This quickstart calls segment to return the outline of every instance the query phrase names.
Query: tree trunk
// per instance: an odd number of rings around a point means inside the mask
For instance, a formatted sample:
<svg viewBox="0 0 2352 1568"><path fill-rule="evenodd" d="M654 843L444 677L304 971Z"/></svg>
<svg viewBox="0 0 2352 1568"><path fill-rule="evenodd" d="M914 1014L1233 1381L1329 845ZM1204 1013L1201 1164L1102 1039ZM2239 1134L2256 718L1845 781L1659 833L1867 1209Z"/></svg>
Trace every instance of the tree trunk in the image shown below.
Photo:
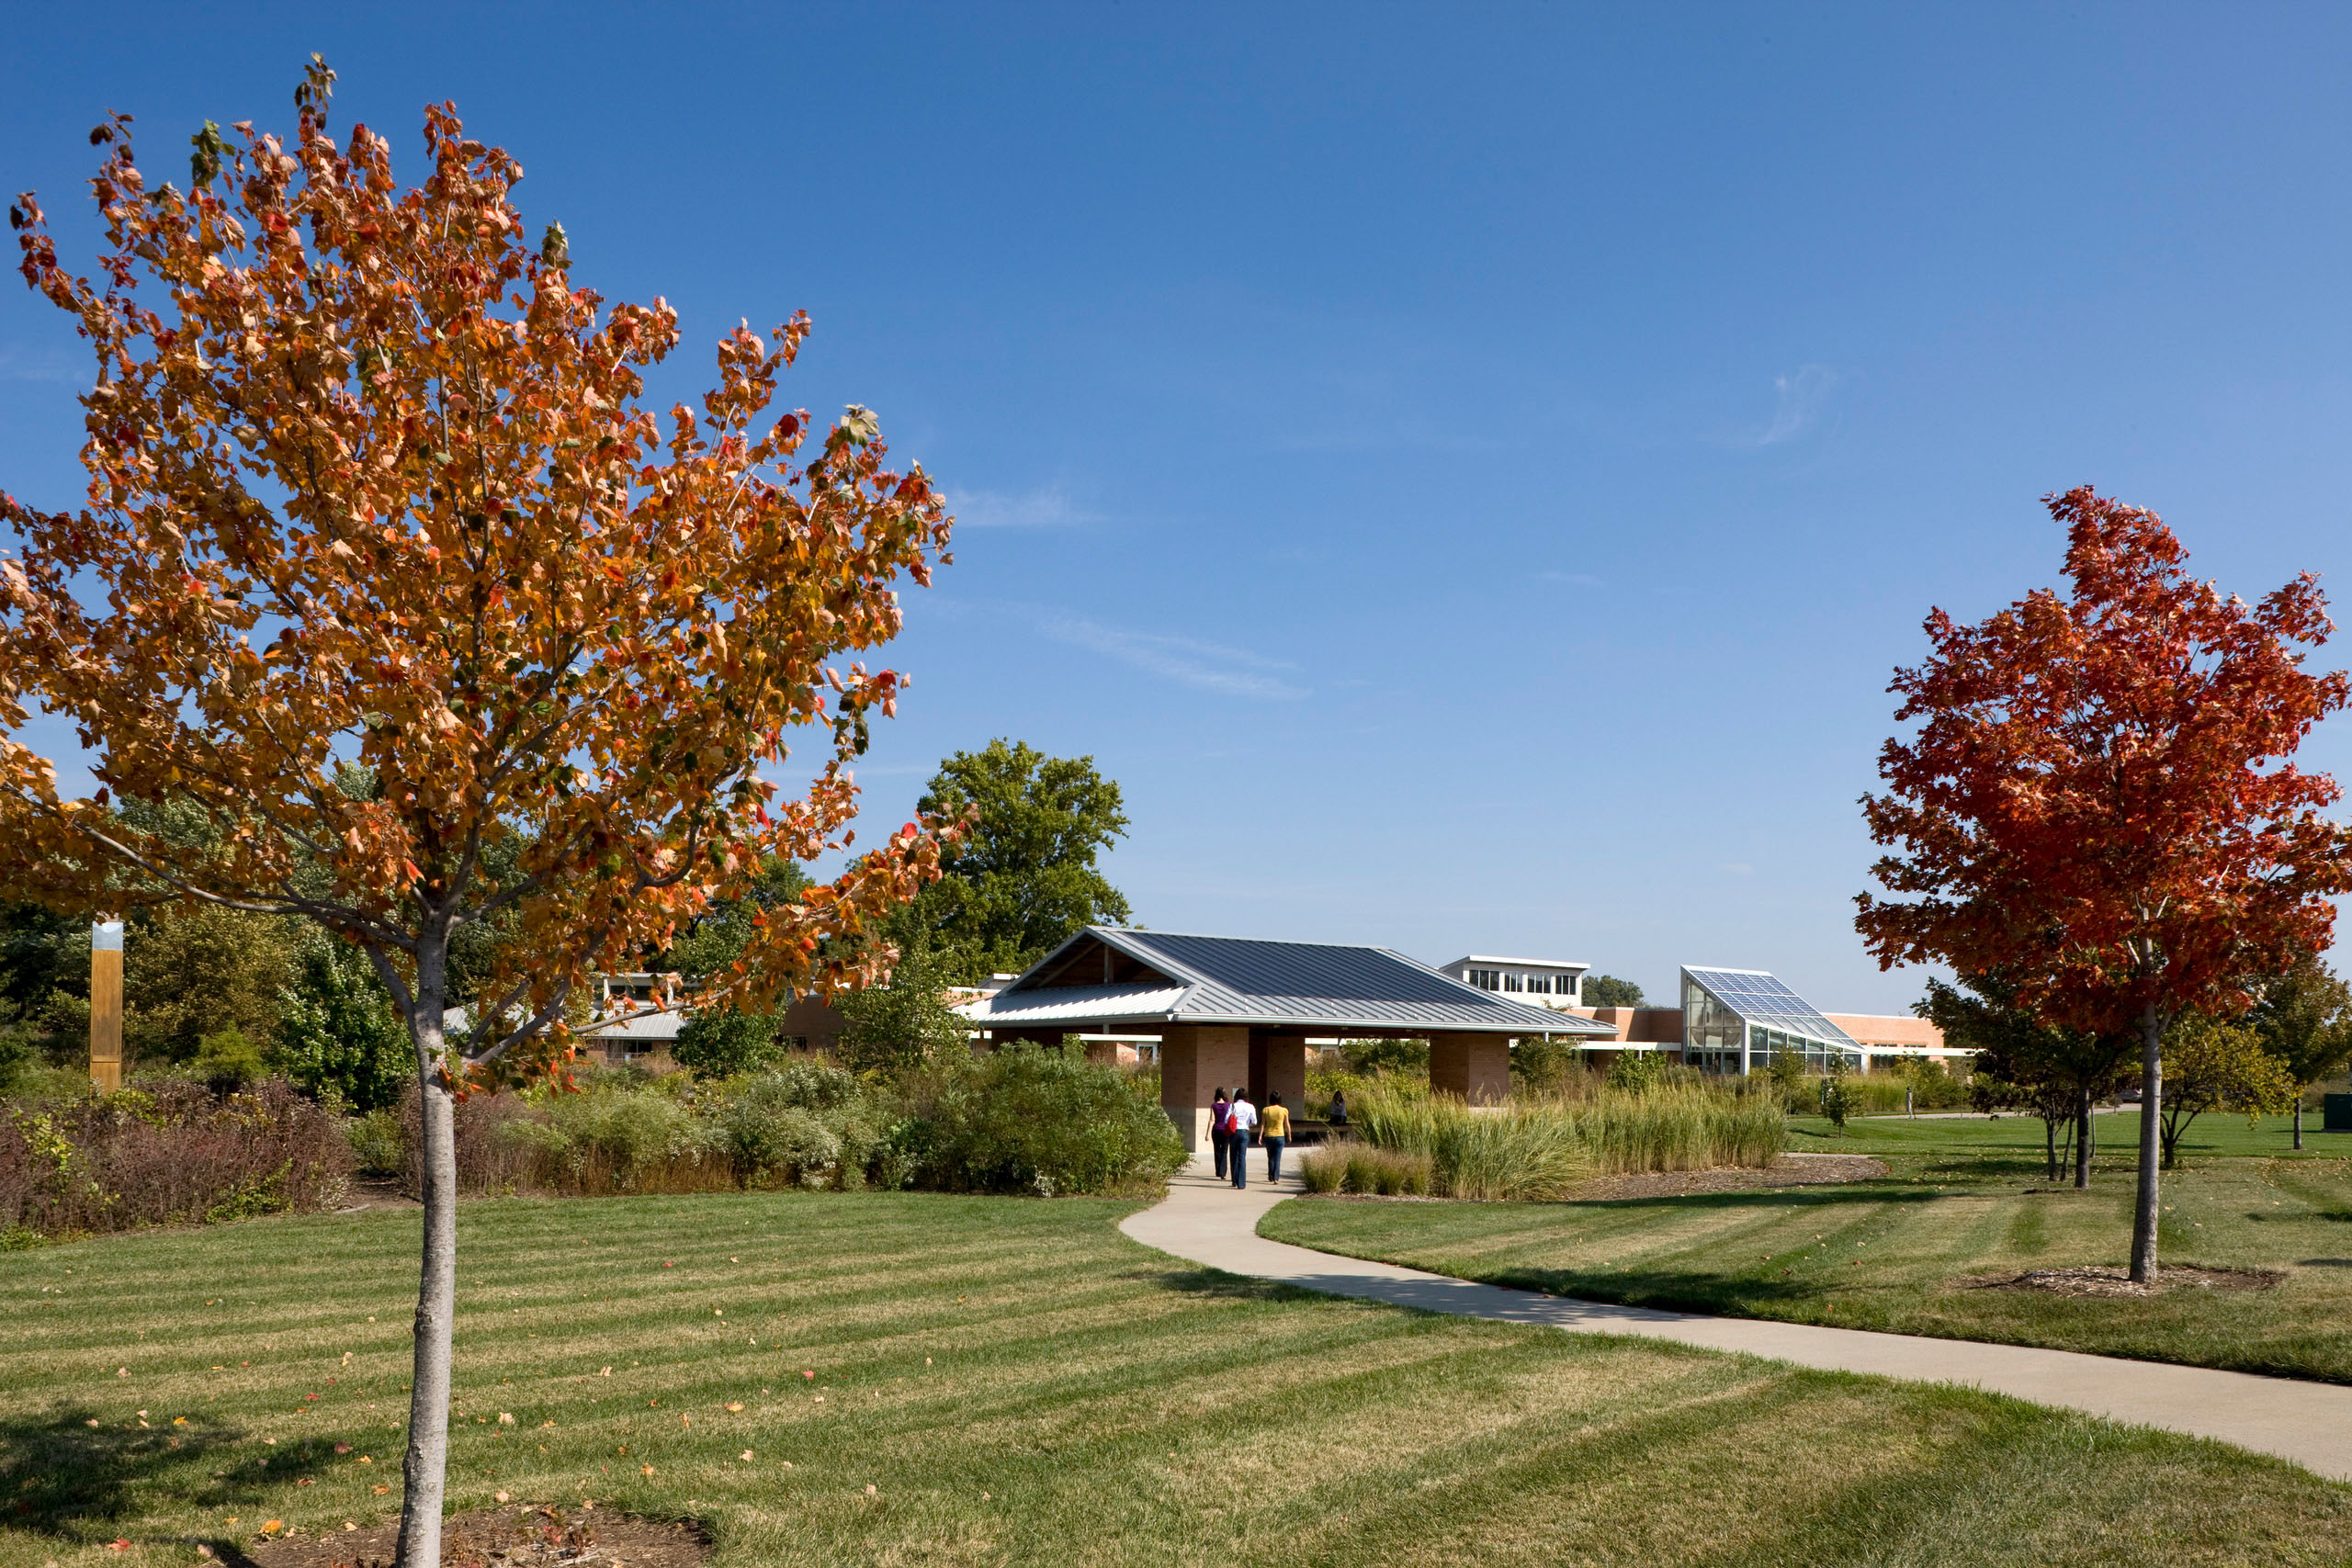
<svg viewBox="0 0 2352 1568"><path fill-rule="evenodd" d="M2159 1210L2159 1173L2162 1091L2162 1021L2152 1003L2143 1016L2143 1095L2138 1157L2138 1179L2130 1276L2132 1282L2148 1283L2154 1278L2157 1263L2157 1239Z"/></svg>
<svg viewBox="0 0 2352 1568"><path fill-rule="evenodd" d="M396 1557L400 1568L440 1568L452 1371L456 1267L456 1178L453 1086L444 1079L442 1013L445 987L446 944L443 940L420 952L411 1030L417 1049L422 1111L424 1236L418 1303L414 1323L413 1371L401 1528Z"/></svg>
<svg viewBox="0 0 2352 1568"><path fill-rule="evenodd" d="M2076 1110L2076 1130L2074 1186L2078 1190L2086 1190L2089 1184L2092 1152L2092 1094L2087 1085L2079 1088Z"/></svg>
<svg viewBox="0 0 2352 1568"><path fill-rule="evenodd" d="M2045 1152L2046 1179L2054 1185L2059 1177L2059 1168L2055 1128L2055 1122L2045 1116Z"/></svg>
<svg viewBox="0 0 2352 1568"><path fill-rule="evenodd" d="M2301 1086L2298 1086L2293 1107L2293 1148L2300 1151L2303 1148L2301 1119L2302 1115Z"/></svg>

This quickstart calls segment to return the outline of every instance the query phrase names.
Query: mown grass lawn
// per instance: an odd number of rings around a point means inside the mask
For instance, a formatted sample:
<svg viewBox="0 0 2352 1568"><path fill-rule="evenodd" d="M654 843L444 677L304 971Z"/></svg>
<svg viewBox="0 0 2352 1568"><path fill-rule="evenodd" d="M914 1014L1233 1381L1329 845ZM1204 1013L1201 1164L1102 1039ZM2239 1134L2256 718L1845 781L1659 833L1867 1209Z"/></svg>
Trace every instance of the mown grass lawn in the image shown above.
<svg viewBox="0 0 2352 1568"><path fill-rule="evenodd" d="M2244 1118L2202 1118L2183 1145L2183 1168L2165 1176L2160 1250L2165 1262L2284 1271L2284 1281L2267 1291L2177 1290L2142 1301L1976 1288L1982 1279L2072 1264L2121 1266L2129 1256L2137 1113L2099 1118L2099 1154L2089 1191L2044 1183L2040 1122L1875 1119L1851 1122L1842 1140L1822 1121L1798 1122L1795 1148L1876 1155L1891 1167L1886 1179L1837 1186L1552 1204L1453 1204L1304 1200L1272 1210L1260 1228L1269 1236L1331 1251L1568 1295L1735 1314L2052 1347L2352 1382L2352 1137L2308 1134L2302 1156L2289 1153L2283 1118L2249 1130Z"/></svg>
<svg viewBox="0 0 2352 1568"><path fill-rule="evenodd" d="M705 1522L723 1563L2256 1563L2340 1562L2352 1490L2235 1450L1957 1391L1874 1382L1642 1342L1597 1339L1310 1297L1177 1264L1115 1234L1122 1203L920 1196L762 1194L465 1205L452 1507L562 1500ZM277 1518L308 1533L383 1519L396 1504L416 1218L382 1212L117 1238L0 1257L0 1563L194 1563Z"/></svg>

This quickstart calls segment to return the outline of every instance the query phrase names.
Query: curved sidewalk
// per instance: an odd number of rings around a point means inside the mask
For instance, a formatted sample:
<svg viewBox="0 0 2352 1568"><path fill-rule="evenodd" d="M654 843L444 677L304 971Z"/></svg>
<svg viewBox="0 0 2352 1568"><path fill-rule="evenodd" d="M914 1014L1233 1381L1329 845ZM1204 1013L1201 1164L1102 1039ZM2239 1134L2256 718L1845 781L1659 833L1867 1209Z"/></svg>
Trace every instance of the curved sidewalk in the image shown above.
<svg viewBox="0 0 2352 1568"><path fill-rule="evenodd" d="M1198 1157L1171 1181L1168 1200L1121 1223L1122 1232L1148 1247L1202 1265L1325 1292L1424 1310L1588 1332L1645 1336L1712 1349L1758 1355L1820 1369L1962 1384L2114 1419L2215 1439L2298 1462L2322 1476L2352 1482L2352 1387L2032 1348L1657 1311L1509 1290L1270 1241L1255 1233L1265 1211L1302 1190L1293 1177L1276 1190L1256 1180L1241 1192L1213 1178L1205 1156ZM1252 1175L1262 1172L1262 1153L1251 1151Z"/></svg>

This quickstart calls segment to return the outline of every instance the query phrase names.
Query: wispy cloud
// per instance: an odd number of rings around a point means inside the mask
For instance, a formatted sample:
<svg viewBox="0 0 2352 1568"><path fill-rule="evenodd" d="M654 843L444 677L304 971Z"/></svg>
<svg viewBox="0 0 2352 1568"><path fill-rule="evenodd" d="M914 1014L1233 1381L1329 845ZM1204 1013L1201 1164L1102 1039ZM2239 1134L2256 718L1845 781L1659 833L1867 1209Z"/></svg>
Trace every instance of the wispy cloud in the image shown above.
<svg viewBox="0 0 2352 1568"><path fill-rule="evenodd" d="M1281 677L1298 671L1294 664L1217 644L1101 625L1090 620L1040 620L1040 630L1058 640L1093 649L1190 686L1230 695L1270 701L1295 701L1310 695L1309 690Z"/></svg>
<svg viewBox="0 0 2352 1568"><path fill-rule="evenodd" d="M31 354L11 348L0 350L0 380L69 383L88 380L93 374L85 362L60 350L51 349Z"/></svg>
<svg viewBox="0 0 2352 1568"><path fill-rule="evenodd" d="M1102 520L1099 514L1077 505L1060 485L1046 485L1018 492L987 491L950 491L947 498L950 510L959 525L967 527L1057 527L1074 526Z"/></svg>
<svg viewBox="0 0 2352 1568"><path fill-rule="evenodd" d="M1753 444L1760 448L1788 442L1810 431L1817 423L1831 395L1842 378L1827 366L1808 363L1791 375L1777 377L1774 381L1776 406L1772 421Z"/></svg>

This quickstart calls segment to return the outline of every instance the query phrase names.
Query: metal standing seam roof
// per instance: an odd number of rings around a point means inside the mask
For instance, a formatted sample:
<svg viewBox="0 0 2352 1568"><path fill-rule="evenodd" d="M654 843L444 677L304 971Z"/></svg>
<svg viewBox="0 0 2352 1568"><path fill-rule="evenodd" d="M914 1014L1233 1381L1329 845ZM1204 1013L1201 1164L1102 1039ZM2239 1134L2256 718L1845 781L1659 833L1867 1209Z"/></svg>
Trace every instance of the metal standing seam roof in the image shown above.
<svg viewBox="0 0 2352 1568"><path fill-rule="evenodd" d="M1685 966L1682 973L1744 1021L1820 1040L1826 1043L1860 1049L1860 1043L1770 973L1760 971Z"/></svg>
<svg viewBox="0 0 2352 1568"><path fill-rule="evenodd" d="M980 1027L1091 1022L1238 1024L1329 1029L1436 1029L1450 1032L1614 1035L1614 1027L1576 1015L1505 1000L1386 948L1245 939L1090 926L1075 934L1004 989L958 1010ZM1034 984L1077 944L1097 942L1165 976L1167 981L1046 987Z"/></svg>

